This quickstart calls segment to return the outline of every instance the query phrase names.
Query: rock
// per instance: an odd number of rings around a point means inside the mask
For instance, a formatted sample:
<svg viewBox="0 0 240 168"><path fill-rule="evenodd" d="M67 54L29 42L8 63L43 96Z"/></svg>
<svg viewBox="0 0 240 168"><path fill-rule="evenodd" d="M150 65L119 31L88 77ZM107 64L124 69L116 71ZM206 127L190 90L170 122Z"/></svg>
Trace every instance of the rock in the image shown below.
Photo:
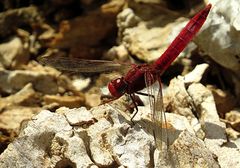
<svg viewBox="0 0 240 168"><path fill-rule="evenodd" d="M239 109L236 109L231 111L227 113L226 114L226 120L229 121L231 126L234 130L239 132L240 134L240 114Z"/></svg>
<svg viewBox="0 0 240 168"><path fill-rule="evenodd" d="M151 165L151 143L152 141L151 140L144 130L138 131L135 130L137 129L130 129L128 134L127 135L124 140L125 140L125 145L123 145L124 142L123 142L117 146L114 147L114 152L116 152L119 157L119 163L125 167L146 167Z"/></svg>
<svg viewBox="0 0 240 168"><path fill-rule="evenodd" d="M109 60L113 60L116 59L120 61L124 61L128 60L128 56L129 54L127 50L124 45L119 45L121 46L115 46L110 49L105 55L105 58Z"/></svg>
<svg viewBox="0 0 240 168"><path fill-rule="evenodd" d="M34 89L37 91L48 94L56 94L58 91L58 87L56 78L57 78L56 74L54 75L45 72L41 72L26 70L27 71L21 70L10 71L6 70L0 70L0 81L2 81L0 84L0 91L4 93L14 93L18 91L23 88L26 84L31 83L32 83Z"/></svg>
<svg viewBox="0 0 240 168"><path fill-rule="evenodd" d="M203 77L203 76L206 72L209 66L209 65L205 63L203 64L197 65L194 69L194 70L184 76L184 82L185 84L194 83L194 82L196 83L200 82Z"/></svg>
<svg viewBox="0 0 240 168"><path fill-rule="evenodd" d="M3 129L10 130L13 132L18 132L18 130L20 126L23 121L31 119L33 115L39 112L41 108L39 107L32 107L16 106L12 106L5 109L5 110L1 112L0 117L1 118L0 123L0 128Z"/></svg>
<svg viewBox="0 0 240 168"><path fill-rule="evenodd" d="M88 154L85 144L84 140L82 139L78 136L71 136L72 132L66 133L68 132L61 132L56 134L54 138L50 141L51 145L50 152L51 150L51 157L45 160L50 162L52 163L46 164L46 166L63 167L86 167L97 168L92 161Z"/></svg>
<svg viewBox="0 0 240 168"><path fill-rule="evenodd" d="M30 25L34 23L38 23L42 22L41 13L40 15L36 7L32 6L30 7L29 7L14 9L8 10L0 14L0 36L3 37L4 37L10 34L18 27L26 25Z"/></svg>
<svg viewBox="0 0 240 168"><path fill-rule="evenodd" d="M129 145L128 150L124 151L126 154L131 150L132 152L145 153L150 157L149 151L150 147L144 147L145 150L133 150L132 146L139 147L134 144L138 141L137 139L132 142L133 138L134 137L142 140L143 130L136 129L135 133L140 134L136 137L130 132L126 139L123 135L124 131L127 134L127 130L123 131L123 126L118 124L113 127L111 123L102 116L102 118L99 117L96 123L89 124L88 127L78 123L88 121L92 119L92 115L90 113L81 119L74 119L72 115L81 115L81 113L86 113L86 109L82 108L81 109L69 110L71 111L61 109L56 113L52 113L48 111L43 111L33 118L22 130L18 138L11 144L8 147L0 157L1 161L0 163L1 167L11 167L13 164L17 166L22 165L36 167L43 165L49 167L61 166L59 167L75 165L77 167L87 167L95 165L99 166L104 165L112 166L122 164L128 165L130 160L124 161L125 154L120 154L119 150L127 141ZM140 164L142 158L147 156L142 154L142 157L137 159ZM7 159L10 155L13 156L11 160ZM136 158L134 154L130 158ZM148 138L147 133L144 138ZM131 161L131 165L135 164ZM26 153L23 155L20 153ZM139 142L137 143L144 144ZM118 157L122 156L122 158Z"/></svg>
<svg viewBox="0 0 240 168"><path fill-rule="evenodd" d="M218 113L219 114L221 118L225 118L225 114L230 111L236 106L237 102L236 98L229 92L227 91L222 90L211 85L208 85L207 88L212 91L212 93L214 97L214 99Z"/></svg>
<svg viewBox="0 0 240 168"><path fill-rule="evenodd" d="M101 104L101 92L99 88L95 87L91 88L85 95L86 100L86 104L91 107L93 107L97 106Z"/></svg>
<svg viewBox="0 0 240 168"><path fill-rule="evenodd" d="M92 47L80 44L76 44L71 48L70 52L70 56L71 54L74 58L75 57L83 59L90 59L94 60L99 59L101 58L98 56L100 56L105 52L107 52L102 48L100 47L102 46L94 47L94 48ZM82 50L79 50L80 49Z"/></svg>
<svg viewBox="0 0 240 168"><path fill-rule="evenodd" d="M80 91L87 88L90 84L91 80L89 77L85 78L77 76L77 77L72 80L72 84L76 91Z"/></svg>
<svg viewBox="0 0 240 168"><path fill-rule="evenodd" d="M198 46L203 51L205 55L209 55L213 60L222 66L235 72L239 77L240 63L239 49L238 45L240 41L240 36L239 29L240 31L239 17L239 13L240 5L238 0L223 1L219 0L210 0L209 3L213 2L213 7L209 14L208 18L202 29L201 33L197 36L194 40Z"/></svg>
<svg viewBox="0 0 240 168"><path fill-rule="evenodd" d="M38 97L39 96L34 90L31 83L30 83L25 86L18 92L15 94L8 96L9 97L0 98L0 111L1 111L8 107L12 106L16 106L21 105L26 106L30 105L31 106L36 106L40 101Z"/></svg>
<svg viewBox="0 0 240 168"><path fill-rule="evenodd" d="M220 166L224 168L228 168L230 166L234 168L238 168L240 166L239 159L238 159L240 156L239 147L238 149L236 144L232 142L229 142L225 144L225 145L220 148L215 148L214 149L215 145L212 149L216 151L217 151L218 155L217 156L219 161L218 161ZM236 148L232 148L233 145Z"/></svg>
<svg viewBox="0 0 240 168"><path fill-rule="evenodd" d="M174 164L178 166L179 167L186 168L199 167L203 167L208 168L206 167L218 168L220 167L216 160L216 159L213 153L208 149L205 147L204 142L199 139L193 134L192 134L187 131L183 131L179 136L174 143L170 148L170 151L172 155L172 164Z"/></svg>
<svg viewBox="0 0 240 168"><path fill-rule="evenodd" d="M90 125L94 124L95 120L96 120L90 111L89 112L86 108L82 107L81 109L72 109L64 108L60 108L56 111L59 113L63 112L63 113L66 117L67 120L71 126L80 126L84 128L89 126ZM79 115L79 111L81 111L81 115ZM68 111L67 113L64 111Z"/></svg>
<svg viewBox="0 0 240 168"><path fill-rule="evenodd" d="M36 75L36 81L38 78L38 74L40 79L41 74L43 79L41 82L39 82L40 85L44 84L41 89L40 87L42 86L37 86L38 87L39 87L38 91L40 91L41 93L45 86L45 82L47 83L48 82L44 80L46 80L45 77L49 79L46 79L49 80L49 86L46 90L46 91L42 92L45 94L55 94L56 92L56 91L52 92L52 91L53 90L57 90L58 93L63 94L67 92L68 91L70 91L75 94L73 95L80 95L78 96L82 97L81 93L73 86L70 77L67 76L63 74L59 71L54 68L47 66L43 66L37 62L35 61L30 61L25 67L26 71L20 71L23 73L29 74L29 71ZM57 89L55 88L52 89L48 88L50 87L54 87L50 85L53 85L52 82L59 87ZM36 85L35 85L33 85L35 89ZM34 84L35 84L35 82L31 82ZM50 92L48 92L49 89ZM48 60L43 60L46 61Z"/></svg>
<svg viewBox="0 0 240 168"><path fill-rule="evenodd" d="M49 46L49 41L51 41L54 37L55 33L56 33L54 28L47 24L43 24L42 26L41 24L41 29L43 29L43 31L38 37L39 40L43 42L43 44L41 45L48 46Z"/></svg>
<svg viewBox="0 0 240 168"><path fill-rule="evenodd" d="M216 108L214 101L213 95L212 94L210 90L209 90L203 85L199 83L192 83L188 88L188 92L189 94L192 98L193 99L198 110L205 119L215 121L219 121L219 119ZM210 116L204 116L204 113L206 113Z"/></svg>
<svg viewBox="0 0 240 168"><path fill-rule="evenodd" d="M89 5L95 2L93 1L95 0L80 0L82 4L83 3L85 5Z"/></svg>
<svg viewBox="0 0 240 168"><path fill-rule="evenodd" d="M15 94L8 96L9 97L0 98L0 112L1 110L0 116L1 120L0 121L0 128L10 130L12 130L16 132L20 125L22 121L27 120L28 120L35 114L40 110L40 107L36 107L39 105L40 101L39 95L35 92L30 83L25 86L18 92Z"/></svg>
<svg viewBox="0 0 240 168"><path fill-rule="evenodd" d="M50 95L45 95L44 97L43 95L44 104L47 105L54 103L57 103L59 107L64 106L72 108L78 107L82 105L84 105L85 99L86 98L82 95L81 97L80 95L76 96L66 96Z"/></svg>
<svg viewBox="0 0 240 168"><path fill-rule="evenodd" d="M118 33L119 43L125 47L130 55L134 55L140 60L147 62L150 62L155 60L164 52L171 42L186 24L187 20L182 18L177 19L176 14L174 14L162 8L159 1L153 5L149 2L141 3L133 3L133 5L130 3L129 7L124 9L117 17L117 24L119 29ZM189 49L188 46L185 52L190 52L191 45Z"/></svg>
<svg viewBox="0 0 240 168"><path fill-rule="evenodd" d="M192 165L201 167L204 165L211 165L214 167L219 167L217 162L215 161L214 156L211 151L204 146L204 142L197 138L193 129L186 117L182 116L176 114L166 113L167 125L167 129L163 127L163 132L167 130L168 132L169 140L168 138L169 144L169 153L165 151L156 150L154 154L155 167L169 167L173 166L188 167L192 167ZM134 123L138 124L148 133L153 136L153 131L152 129L154 125L151 120L150 116L151 116L149 109L146 107L140 107L137 115L134 119ZM202 157L197 161L193 163L188 160L194 160L198 155ZM161 140L166 143L166 138L161 136ZM190 147L190 150L196 152L188 152ZM164 155L167 158L163 158ZM160 156L158 155L161 151ZM165 136L165 133L162 134ZM185 147L188 146L189 144L189 147Z"/></svg>
<svg viewBox="0 0 240 168"><path fill-rule="evenodd" d="M1 143L0 148L0 154L7 148L8 144L9 144L14 140L17 135L16 132L12 131L13 130L8 130L1 128L0 131L1 136L0 137L0 145Z"/></svg>
<svg viewBox="0 0 240 168"><path fill-rule="evenodd" d="M196 115L197 117L195 106L193 101L189 95L189 92L188 94L184 81L184 77L183 79L180 75L178 78L175 78L170 81L170 84L167 90L167 92L165 98L166 99L165 103L167 104L166 109L166 111L171 112L172 112L185 116L189 119L196 117L193 115ZM195 114L192 113L194 112Z"/></svg>
<svg viewBox="0 0 240 168"><path fill-rule="evenodd" d="M229 167L230 164L231 166L232 167L239 167L240 165L238 158L240 157L240 153L238 149L234 148L231 148L229 143L227 143L227 138L225 132L226 127L224 123L220 122L219 118L214 101L213 95L211 93L207 88L200 84L193 84L189 86L188 90L189 94L192 98L193 99L196 106L201 115L200 120L203 125L204 130L205 134L205 138L204 141L207 148L215 154L218 158L219 165L222 167Z"/></svg>
<svg viewBox="0 0 240 168"><path fill-rule="evenodd" d="M168 134L169 138L169 143L170 145L177 139L179 135L182 131L186 130L191 133L194 134L194 130L193 130L185 116L181 116L176 114L170 113L165 113L166 120L166 127L164 123L163 125L163 129L167 130L169 132ZM134 118L134 122L139 123L144 129L146 131L151 134L152 134L152 129L154 126L154 125L151 120L151 112L150 112L148 107L139 107L139 114ZM162 137L162 141L165 141L166 137ZM163 121L161 122L165 122L163 118ZM138 117L139 115L139 119ZM166 128L167 126L167 129Z"/></svg>
<svg viewBox="0 0 240 168"><path fill-rule="evenodd" d="M233 143L236 144L239 149L240 147L239 145L240 145L238 141L239 141L239 138L238 137L240 136L240 132L233 129L233 128L230 127L226 129L226 133L228 137L230 140L231 141L235 142Z"/></svg>
<svg viewBox="0 0 240 168"><path fill-rule="evenodd" d="M112 156L112 151L111 153L112 147L113 146L108 145L110 139L104 139L106 138L106 134L109 133L111 125L111 123L105 119L103 118L101 119L99 119L98 122L89 128L89 134L91 138L90 141L90 148L94 162L99 166L107 166L114 165L115 160L114 159Z"/></svg>
<svg viewBox="0 0 240 168"><path fill-rule="evenodd" d="M240 110L239 109L235 109L227 113L226 114L226 120L231 121L229 122L234 122L240 120Z"/></svg>
<svg viewBox="0 0 240 168"><path fill-rule="evenodd" d="M211 165L210 167L219 167L218 163L215 161L213 153L205 147L204 142L197 137L192 127L186 117L182 116L176 114L166 113L166 119L168 130L167 128L169 139L169 147L168 151L157 150L156 149L154 153L155 167L194 167L192 166L201 167L207 167ZM150 129L148 128L152 126L151 121L149 123L149 115L145 115L141 114L142 118L137 122L142 126L145 131ZM143 108L139 108L139 113L146 112L147 107L143 112ZM165 138L161 137L164 142ZM198 160L195 159L197 156ZM146 122L148 119L148 123Z"/></svg>
<svg viewBox="0 0 240 168"><path fill-rule="evenodd" d="M235 88L234 89L235 94L237 95L237 99L239 99L240 97L240 85L239 78L235 76L232 76L232 81L234 85Z"/></svg>
<svg viewBox="0 0 240 168"><path fill-rule="evenodd" d="M31 84L28 84L18 92L15 94L5 97L0 98L0 138L0 153L2 153L9 143L13 141L17 134L19 130L18 130L20 126L23 122L28 120L35 114L40 110L40 107L36 107L39 105L40 101L39 95L34 91Z"/></svg>
<svg viewBox="0 0 240 168"><path fill-rule="evenodd" d="M27 62L29 58L29 53L23 45L20 39L16 37L12 39L9 42L0 44L0 61L3 66L7 69L11 68L16 67Z"/></svg>
<svg viewBox="0 0 240 168"><path fill-rule="evenodd" d="M108 3L104 4L99 8L90 12L85 15L77 17L71 20L61 22L59 33L57 33L51 44L53 47L62 48L71 48L71 54L77 57L81 56L81 58L87 58L92 57L93 59L95 54L99 55L103 50L101 47L97 47L103 39L110 35L114 29L116 25L114 24L116 16L120 11L122 9L124 2L123 0L113 0ZM95 46L94 48L91 46ZM96 60L96 55L95 58Z"/></svg>
<svg viewBox="0 0 240 168"><path fill-rule="evenodd" d="M153 129L160 128L158 124L152 122L151 117L151 113L148 107L139 107L139 112L134 120L135 125L127 118L121 115L119 107L124 106L122 103L118 107L114 105L119 103L123 100L119 100L110 105L105 105L97 106L88 111L86 108L74 108L76 109L60 108L54 113L44 110L34 117L22 127L18 138L8 146L6 150L0 155L0 167L24 166L37 167L62 167L66 166L81 167L118 167L122 166L127 167L160 167L168 167L174 164L174 166L187 167L197 166L200 167L218 167L218 161L213 154L219 152L211 151L211 147L205 146L210 143L205 140L203 141L197 138L193 129L186 117L175 114L170 114L166 113L166 125L163 123L163 130L169 130L169 150L155 150L154 137ZM226 147L220 149L237 156L237 151L235 150L231 153L231 149ZM163 137L158 137L159 140L166 144L164 133ZM212 117L209 121L218 123L216 117ZM203 107L198 109L204 109L207 102L203 98ZM193 95L196 103L200 103L199 98ZM206 127L208 131L216 131ZM220 161L222 166L223 157L223 154ZM208 99L213 98L209 93ZM190 90L195 87L190 85ZM202 104L197 104L199 108ZM235 159L230 163L235 163ZM202 111L208 115L208 112ZM11 160L8 159L11 155ZM168 155L162 155L163 153Z"/></svg>
<svg viewBox="0 0 240 168"><path fill-rule="evenodd" d="M71 128L63 115L55 114L48 111L44 111L33 118L33 120L29 122L27 126L21 131L18 138L13 143L9 144L7 149L0 155L1 160L0 164L2 168L11 167L20 167L23 165L26 167L42 167L40 166L48 167L49 162L48 159L50 154L54 158L55 153L51 154L52 150L51 149L52 142L57 133L68 133L69 137L71 134ZM56 146L59 147L59 152L64 149L63 143L62 146ZM11 160L7 159L11 155Z"/></svg>
<svg viewBox="0 0 240 168"><path fill-rule="evenodd" d="M225 132L225 128L226 128L224 123L220 122L219 118L214 101L213 95L212 95L211 91L201 84L197 83L194 83L189 86L188 91L189 94L193 100L200 117L200 121L204 122L203 124L205 131L206 135L207 136L205 137L210 139L216 137L221 137L221 139L219 139L219 143L222 143L227 140L226 139Z"/></svg>
<svg viewBox="0 0 240 168"><path fill-rule="evenodd" d="M193 82L194 83L185 83L188 85L184 85L184 80L180 77L179 77L172 80L168 89L172 95L169 97L167 109L176 103L178 104L173 107L176 107L175 112L177 109L181 109L182 106L189 103L193 106L186 106L184 109L190 112L195 112L199 118L199 122L203 125L197 129L194 128L194 131L198 137L202 137L204 139L204 143L208 149L218 157L218 164L222 167L227 167L227 165L234 165L234 167L239 167L239 162L235 159L230 160L231 157L239 158L240 153L235 147L230 153L230 143L236 145L234 141L228 143L227 138L225 133L226 127L224 123L220 121L217 111L213 95L210 90L201 84ZM193 120L191 118L190 122L193 128L196 123L192 123ZM188 166L184 162L183 161L184 167ZM183 92L185 96L179 96L183 94ZM178 89L180 91L173 91ZM184 103L178 103L176 102L183 102ZM238 157L234 157L234 155L238 156ZM204 167L202 164L200 167ZM191 115L187 118L191 117ZM177 138L175 142L178 140ZM180 161L180 165L182 164Z"/></svg>

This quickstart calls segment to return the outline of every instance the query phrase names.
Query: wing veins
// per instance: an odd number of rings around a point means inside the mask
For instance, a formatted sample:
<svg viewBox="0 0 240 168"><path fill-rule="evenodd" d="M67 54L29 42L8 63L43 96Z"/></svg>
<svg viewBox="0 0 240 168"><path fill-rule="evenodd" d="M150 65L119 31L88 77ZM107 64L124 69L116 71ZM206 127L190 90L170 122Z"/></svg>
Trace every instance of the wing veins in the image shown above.
<svg viewBox="0 0 240 168"><path fill-rule="evenodd" d="M103 60L90 60L74 58L64 57L60 56L62 57L41 57L38 59L41 64L47 65L55 68L60 70L78 72L108 72L116 70L120 70L124 67L122 66L126 66L130 67L130 65L122 64L111 61Z"/></svg>

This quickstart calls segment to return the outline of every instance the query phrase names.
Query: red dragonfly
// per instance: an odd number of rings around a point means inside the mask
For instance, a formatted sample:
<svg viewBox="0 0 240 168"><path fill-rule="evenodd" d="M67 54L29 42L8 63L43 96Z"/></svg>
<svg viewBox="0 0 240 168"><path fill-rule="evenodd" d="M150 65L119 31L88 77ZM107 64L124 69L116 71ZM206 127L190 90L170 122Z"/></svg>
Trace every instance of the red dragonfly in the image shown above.
<svg viewBox="0 0 240 168"><path fill-rule="evenodd" d="M204 9L199 12L191 19L174 40L163 54L151 65L147 64L138 65L134 64L131 67L124 77L117 78L108 83L108 88L114 100L120 98L122 95L127 94L131 97L133 102L135 105L136 111L132 118L136 115L137 110L137 104L134 98L136 93L143 94L138 91L147 88L150 101L150 105L152 113L152 120L158 127L157 129L154 129L154 133L155 141L158 147L161 147L162 145L159 139L161 139L163 133L159 127L161 127L163 122L161 122L167 118L163 118L163 111L162 94L160 87L156 97L152 98L153 92L152 84L157 81L161 87L160 77L162 74L182 51L193 38L194 36L200 29L204 23L207 17L212 5L208 4ZM91 60L82 60L74 58L68 58L62 57L58 58L54 57L54 58L43 57L39 59L43 63L54 67L58 69L70 71L85 72L95 72L110 71L115 70L121 68L121 65L111 61Z"/></svg>

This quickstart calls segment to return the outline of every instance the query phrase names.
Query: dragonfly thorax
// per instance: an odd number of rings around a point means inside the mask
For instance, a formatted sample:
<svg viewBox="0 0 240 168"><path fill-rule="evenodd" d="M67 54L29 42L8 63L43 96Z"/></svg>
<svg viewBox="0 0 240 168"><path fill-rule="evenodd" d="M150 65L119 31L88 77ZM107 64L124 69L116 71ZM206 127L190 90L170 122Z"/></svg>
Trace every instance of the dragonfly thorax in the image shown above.
<svg viewBox="0 0 240 168"><path fill-rule="evenodd" d="M123 77L115 79L110 82L109 81L108 87L109 91L113 97L118 98L122 96L122 95L126 93L128 85L126 81L125 81Z"/></svg>

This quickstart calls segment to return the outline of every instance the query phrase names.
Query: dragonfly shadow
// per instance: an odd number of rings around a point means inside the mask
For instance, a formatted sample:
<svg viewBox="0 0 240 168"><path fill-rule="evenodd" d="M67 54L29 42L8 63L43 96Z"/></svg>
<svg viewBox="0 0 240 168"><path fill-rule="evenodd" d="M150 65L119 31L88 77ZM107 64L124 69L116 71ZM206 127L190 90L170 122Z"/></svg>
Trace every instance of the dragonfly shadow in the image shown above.
<svg viewBox="0 0 240 168"><path fill-rule="evenodd" d="M225 131L225 127L220 125L215 124L210 122L206 122L205 121L204 126L203 128L205 133L206 133L205 138L210 139L226 139Z"/></svg>
<svg viewBox="0 0 240 168"><path fill-rule="evenodd" d="M136 123L141 126L141 128L148 134L156 138L155 141L156 144L155 145L158 150L157 159L155 164L158 165L163 165L168 167L175 168L179 167L179 161L178 157L175 152L174 152L170 150L171 146L174 142L174 141L178 139L182 130L178 130L174 128L171 124L168 123L164 124L163 122L162 126L157 123L152 122L152 120L148 118L140 118L142 119L137 122ZM155 129L161 129L161 137L155 137ZM161 144L161 146L160 147L157 145Z"/></svg>
<svg viewBox="0 0 240 168"><path fill-rule="evenodd" d="M223 145L229 148L234 148L238 149L238 146L233 142L228 142L225 144Z"/></svg>
<svg viewBox="0 0 240 168"><path fill-rule="evenodd" d="M161 137L156 137L161 139L158 139L164 143L162 144L170 145L174 143L174 142L179 136L182 131L183 130L178 130L174 128L171 124L168 123L164 124L163 122L162 127L157 123L155 123L149 118L141 118L141 120L137 121L136 124L138 124L142 127L145 132L153 136L153 137L155 136L154 129L161 129L162 135Z"/></svg>

